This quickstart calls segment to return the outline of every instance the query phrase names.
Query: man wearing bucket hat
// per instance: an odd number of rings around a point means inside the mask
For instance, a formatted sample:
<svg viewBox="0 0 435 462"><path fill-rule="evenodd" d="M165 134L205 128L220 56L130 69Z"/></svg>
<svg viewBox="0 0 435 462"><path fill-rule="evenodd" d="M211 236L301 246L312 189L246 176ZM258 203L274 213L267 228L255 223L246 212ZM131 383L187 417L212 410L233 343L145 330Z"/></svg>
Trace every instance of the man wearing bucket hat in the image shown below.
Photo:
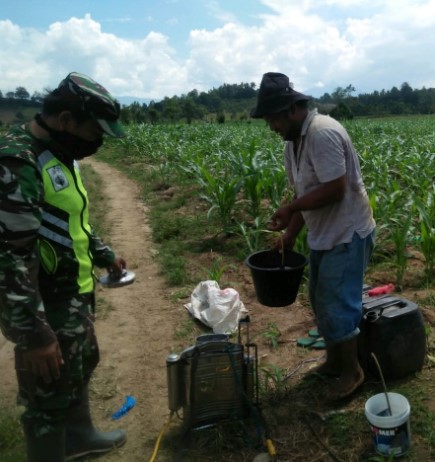
<svg viewBox="0 0 435 462"><path fill-rule="evenodd" d="M123 130L118 122L120 106L107 90L87 76L72 72L44 98L42 110L31 123L13 128L0 139L0 329L7 339L15 343L15 365L19 389L19 402L26 407L21 418L25 435L29 462L61 462L93 453L105 452L126 442L126 434L122 429L103 433L93 426L89 410L88 384L92 373L100 360L94 329L95 296L94 265L106 268L112 273L121 274L126 265L124 259L118 256L95 235L88 221L89 216L87 195L81 179L77 160L95 153L103 142L103 133L113 137L123 136Z"/></svg>
<svg viewBox="0 0 435 462"><path fill-rule="evenodd" d="M362 312L363 275L373 248L375 224L368 198L362 179L359 162L350 138L342 125L332 118L308 109L309 97L293 89L287 76L280 73L270 72L263 75L259 91L257 105L250 115L255 118L263 118L272 130L279 134L285 140L284 161L289 181L295 193L291 202L277 209L272 218L268 228L273 231L285 230L284 240L287 247L292 248L299 233L306 224L308 231L308 244L310 248L310 272L309 293L319 332L325 340L327 356L326 362L317 369L318 373L339 377L325 392L327 398L335 400L349 396L364 380L364 374L358 360L357 339Z"/></svg>

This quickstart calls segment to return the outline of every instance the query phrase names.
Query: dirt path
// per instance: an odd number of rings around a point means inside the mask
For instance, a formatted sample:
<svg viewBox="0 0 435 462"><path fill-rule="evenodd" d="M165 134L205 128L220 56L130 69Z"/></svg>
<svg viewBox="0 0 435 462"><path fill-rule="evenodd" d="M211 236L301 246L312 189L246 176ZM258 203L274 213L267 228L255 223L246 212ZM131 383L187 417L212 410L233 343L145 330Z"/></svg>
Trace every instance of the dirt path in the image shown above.
<svg viewBox="0 0 435 462"><path fill-rule="evenodd" d="M187 347L186 340L174 340L174 332L187 315L182 303L174 303L169 298L169 291L165 286L157 264L153 259L154 250L147 221L147 208L140 199L138 186L119 171L95 159L88 159L82 162L91 166L101 178L103 193L107 202L104 206L106 223L109 228L106 239L117 253L125 258L129 269L135 272L137 278L133 284L120 288L112 289L97 287L98 302L96 328L101 352L101 360L92 380L90 389L91 405L96 426L104 430L123 427L128 433L128 443L122 448L97 459L103 462L148 462L151 458L159 434L169 415L167 397L166 368L166 357L172 351L178 352ZM262 365L277 364L287 367L291 370L298 365L305 356L296 345L296 338L306 333L313 324L311 313L297 302L291 309L272 309L262 306L256 301L251 278L244 267L241 272L230 274L230 278L238 281L236 287L253 318L252 327L257 334L255 341L260 343L260 361ZM13 352L11 343L0 337L0 406L14 402L16 393L16 383L13 365ZM260 334L265 332L269 322L277 323L281 332L279 350L270 348L270 342ZM128 395L134 396L138 403L130 412L118 421L113 421L110 415L121 407ZM165 462L172 460L172 450L163 440L156 461ZM313 353L309 356L322 357L322 352ZM298 375L305 369L298 369Z"/></svg>
<svg viewBox="0 0 435 462"><path fill-rule="evenodd" d="M152 244L146 216L147 209L139 199L139 191L137 185L122 174L105 164L92 159L87 161L101 176L107 203L106 223L110 224L109 236L111 245L116 252L125 258L129 269L135 272L137 278L133 284L122 288L110 289L99 287L97 294L107 307L107 314L97 321L96 327L101 350L101 361L92 384L94 413L97 424L104 429L118 426L128 430L128 443L123 449L99 459L105 461L133 462L149 460L157 437L168 416L165 358L174 347L173 334L180 316L185 315L181 306L176 306L167 299L164 284L152 255ZM133 395L137 401L135 408L116 423L110 420L110 415L123 404L127 395Z"/></svg>
<svg viewBox="0 0 435 462"><path fill-rule="evenodd" d="M156 439L168 416L165 358L177 346L173 344L173 335L180 315L185 315L183 307L172 304L166 297L162 279L152 256L152 247L146 215L146 207L139 199L138 187L122 174L105 164L93 159L87 161L98 173L103 181L104 194L108 200L106 222L110 224L109 239L115 251L126 259L128 266L136 275L136 281L129 286L113 289L97 287L97 295L101 307L96 326L101 352L101 360L91 384L91 401L95 423L100 429L123 428L129 432L126 447L98 459L102 461L133 462L149 461ZM13 365L13 346L0 336L0 404L14 402L16 393L16 383ZM137 401L135 408L118 421L112 421L111 416L123 403L127 395L133 395ZM159 454L158 461L164 461Z"/></svg>
<svg viewBox="0 0 435 462"><path fill-rule="evenodd" d="M102 457L101 461L134 462L149 462L159 433L168 418L166 371L166 357L172 351L178 352L188 346L182 338L177 345L174 334L178 326L187 316L182 303L175 304L168 300L169 290L164 288L164 283L153 260L153 246L147 222L145 205L138 199L139 190L136 184L106 164L92 159L88 161L104 181L104 193L108 200L106 222L112 225L108 232L112 247L126 258L129 268L136 273L136 282L130 286L116 289L99 288L97 295L110 305L107 317L97 320L97 330L102 358L93 381L94 411L100 428L112 428L119 425L128 430L129 440L124 448L112 454ZM304 310L275 310L262 306L256 301L249 273L245 267L243 281L246 277L245 289L239 286L251 314L255 319L252 327L258 331L263 331L272 319L282 327L282 332L289 343L282 343L279 354L281 361L294 366L300 362L299 353L293 339L307 331L312 324L312 316ZM126 395L133 395L137 400L137 406L126 416L118 422L110 421L110 415L123 401ZM163 443L155 461L162 462L173 460L173 454ZM262 364L274 363L278 360L269 348L262 348ZM104 400L106 393L111 399ZM313 355L322 356L322 352Z"/></svg>

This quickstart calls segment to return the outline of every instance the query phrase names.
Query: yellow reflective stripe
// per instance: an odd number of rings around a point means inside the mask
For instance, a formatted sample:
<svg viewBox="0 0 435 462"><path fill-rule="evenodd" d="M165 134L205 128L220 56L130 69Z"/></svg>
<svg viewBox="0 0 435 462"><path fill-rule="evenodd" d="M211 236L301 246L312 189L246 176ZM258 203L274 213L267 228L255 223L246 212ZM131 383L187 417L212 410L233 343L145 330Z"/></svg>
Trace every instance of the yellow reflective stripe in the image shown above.
<svg viewBox="0 0 435 462"><path fill-rule="evenodd" d="M86 242L82 242L77 239L73 239L74 250L80 263L79 268L79 276L78 281L81 289L81 293L89 292L94 290L93 265L89 245L90 240L89 237L92 231L89 222L88 196L81 179L78 167L74 167L77 187L81 194L80 197L83 205L82 212L78 220L74 220L70 225L70 232L73 236L77 234Z"/></svg>
<svg viewBox="0 0 435 462"><path fill-rule="evenodd" d="M38 157L38 161L44 181L45 201L54 207L50 212L50 216L46 216L47 221L59 226L59 232L41 227L41 234L52 241L65 245L73 249L76 258L78 262L78 273L75 281L79 288L79 294L94 291L93 265L89 247L89 236L91 228L88 222L89 217L87 193L81 181L79 171L75 168L75 175L47 150ZM69 216L67 226L65 227L65 215ZM60 217L56 217L56 209L65 213L59 213ZM72 240L67 244L68 237ZM50 261L46 262L50 267Z"/></svg>

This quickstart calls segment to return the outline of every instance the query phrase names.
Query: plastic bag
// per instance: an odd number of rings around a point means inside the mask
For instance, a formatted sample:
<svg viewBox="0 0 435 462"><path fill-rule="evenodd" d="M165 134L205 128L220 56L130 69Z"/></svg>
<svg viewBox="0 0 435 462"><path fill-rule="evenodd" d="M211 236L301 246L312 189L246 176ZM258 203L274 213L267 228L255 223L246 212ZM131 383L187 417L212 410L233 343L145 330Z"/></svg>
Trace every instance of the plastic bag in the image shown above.
<svg viewBox="0 0 435 462"><path fill-rule="evenodd" d="M213 329L213 333L220 334L230 334L235 332L238 328L239 320L246 316L247 311L236 290L232 288L220 289L219 284L213 280L200 281L191 294L191 303L184 305L194 317Z"/></svg>

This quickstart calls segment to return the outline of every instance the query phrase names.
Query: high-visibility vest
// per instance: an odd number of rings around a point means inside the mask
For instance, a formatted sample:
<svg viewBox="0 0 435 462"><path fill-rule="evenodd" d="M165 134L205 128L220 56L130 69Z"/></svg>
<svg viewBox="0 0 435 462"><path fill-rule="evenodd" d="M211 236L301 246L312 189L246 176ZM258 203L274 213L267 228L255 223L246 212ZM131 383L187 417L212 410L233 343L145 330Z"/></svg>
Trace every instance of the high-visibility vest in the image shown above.
<svg viewBox="0 0 435 462"><path fill-rule="evenodd" d="M93 264L89 246L90 242L91 228L89 224L89 214L87 193L81 179L78 164L74 160L74 166L71 170L50 152L46 150L38 154L37 161L42 177L44 189L44 203L41 225L39 229L38 248L41 267L48 277L61 270L67 278L64 282L71 290L75 285L75 292L81 294L94 291ZM63 267L69 262L74 268ZM67 255L65 262L61 260Z"/></svg>

